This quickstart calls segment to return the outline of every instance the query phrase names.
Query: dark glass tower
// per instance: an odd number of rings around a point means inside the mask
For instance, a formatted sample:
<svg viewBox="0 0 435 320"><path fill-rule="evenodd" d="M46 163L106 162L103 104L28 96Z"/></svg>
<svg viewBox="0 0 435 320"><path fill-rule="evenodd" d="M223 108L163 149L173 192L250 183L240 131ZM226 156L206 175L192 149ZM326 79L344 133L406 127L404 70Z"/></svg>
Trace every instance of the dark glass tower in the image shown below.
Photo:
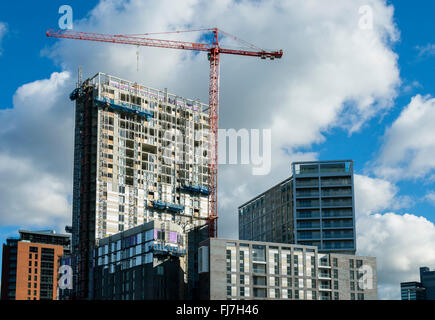
<svg viewBox="0 0 435 320"><path fill-rule="evenodd" d="M340 160L338 161L299 162L292 164L292 176L278 184L239 207L239 239L246 240L276 242L317 246L320 252L333 252L354 254L356 249L353 169L353 160Z"/></svg>

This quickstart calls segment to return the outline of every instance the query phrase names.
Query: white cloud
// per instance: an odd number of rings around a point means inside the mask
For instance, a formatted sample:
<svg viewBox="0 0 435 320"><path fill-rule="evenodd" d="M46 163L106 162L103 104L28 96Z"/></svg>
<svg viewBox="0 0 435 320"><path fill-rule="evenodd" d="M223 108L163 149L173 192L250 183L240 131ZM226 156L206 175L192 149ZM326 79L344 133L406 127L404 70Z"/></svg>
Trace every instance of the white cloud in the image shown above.
<svg viewBox="0 0 435 320"><path fill-rule="evenodd" d="M435 141L433 138L435 135L435 99L430 96L415 95L409 105L405 107L399 116L390 127L386 131L380 156L377 162L377 168L375 171L379 176L388 177L392 179L404 179L421 178L430 174L435 167Z"/></svg>
<svg viewBox="0 0 435 320"><path fill-rule="evenodd" d="M429 192L425 195L425 199L431 203L431 204L435 205L435 191L431 191Z"/></svg>
<svg viewBox="0 0 435 320"><path fill-rule="evenodd" d="M374 178L363 175L355 174L354 178L355 182L355 201L356 215L357 217L387 210L396 210L404 208L409 208L414 204L414 200L407 196L402 196L398 195L399 189L397 186L389 181L379 178Z"/></svg>
<svg viewBox="0 0 435 320"><path fill-rule="evenodd" d="M379 288L379 297L383 299L400 299L400 282L409 281L418 281L419 277L419 267L424 266L435 267L435 225L430 221L425 218L410 214L401 215L394 213L388 213L384 214L376 214L359 217L357 221L357 241L359 254L377 257L377 262L378 278L380 282Z"/></svg>
<svg viewBox="0 0 435 320"><path fill-rule="evenodd" d="M14 108L10 109L0 110L0 171L0 200L2 207L0 214L0 222L1 226L16 225L23 227L52 227L62 231L64 224L71 224L71 208L69 200L72 188L71 184L73 148L73 119L74 109L72 103L66 98L71 86L69 72L52 73L49 79L35 81L21 86L14 95Z"/></svg>
<svg viewBox="0 0 435 320"><path fill-rule="evenodd" d="M430 56L435 55L435 44L428 43L427 45L423 46L417 46L416 49L417 49L419 53L418 54L420 57L425 56Z"/></svg>
<svg viewBox="0 0 435 320"><path fill-rule="evenodd" d="M0 22L0 57L2 54L2 50L1 45L2 39L6 33L7 31L7 24L2 22Z"/></svg>
<svg viewBox="0 0 435 320"><path fill-rule="evenodd" d="M357 244L357 253L361 255L373 256L377 258L378 285L379 297L383 299L400 299L400 282L418 280L419 266L435 266L435 225L425 218L408 213L403 215L397 214L390 211L411 207L413 201L398 195L399 191L398 187L391 182L378 178L373 178L361 175L355 175L355 193Z"/></svg>

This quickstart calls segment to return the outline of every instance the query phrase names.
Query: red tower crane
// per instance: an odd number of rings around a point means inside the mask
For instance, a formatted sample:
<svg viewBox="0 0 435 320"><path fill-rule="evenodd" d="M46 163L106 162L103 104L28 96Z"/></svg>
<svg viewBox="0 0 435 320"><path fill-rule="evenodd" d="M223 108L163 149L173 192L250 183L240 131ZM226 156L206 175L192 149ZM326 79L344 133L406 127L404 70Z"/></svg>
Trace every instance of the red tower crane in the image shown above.
<svg viewBox="0 0 435 320"><path fill-rule="evenodd" d="M209 87L209 117L211 133L210 136L211 155L209 163L209 174L210 178L209 187L209 237L217 237L217 224L216 220L218 215L217 200L217 179L218 157L218 136L219 104L219 70L220 54L227 54L257 57L264 59L268 58L272 60L276 58L281 58L283 54L283 50L275 51L262 50L255 46L217 28L178 31L157 33L151 33L131 35L119 35L79 32L68 30L47 30L46 35L50 37L73 39L112 43L127 44L131 45L178 49L208 52L208 59L210 62ZM145 37L150 35L189 32L195 31L210 31L214 34L212 44L170 40L157 39ZM222 34L229 37L251 48L249 50L240 50L223 48L219 46L219 35Z"/></svg>

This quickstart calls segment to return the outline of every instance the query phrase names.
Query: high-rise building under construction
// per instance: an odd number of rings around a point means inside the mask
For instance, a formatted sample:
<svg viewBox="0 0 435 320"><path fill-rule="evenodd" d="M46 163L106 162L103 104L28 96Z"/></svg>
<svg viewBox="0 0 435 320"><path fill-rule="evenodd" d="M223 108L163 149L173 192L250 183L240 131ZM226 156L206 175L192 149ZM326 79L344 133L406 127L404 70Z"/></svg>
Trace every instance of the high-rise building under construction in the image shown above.
<svg viewBox="0 0 435 320"><path fill-rule="evenodd" d="M78 86L71 94L70 99L76 101L75 134L72 244L75 294L80 299L88 298L92 291L92 272L93 250L98 240L153 220L174 222L182 226L186 233L190 230L206 229L209 216L209 168L210 150L208 142L209 117L208 106L196 100L186 99L164 91L147 87L106 74L99 73Z"/></svg>

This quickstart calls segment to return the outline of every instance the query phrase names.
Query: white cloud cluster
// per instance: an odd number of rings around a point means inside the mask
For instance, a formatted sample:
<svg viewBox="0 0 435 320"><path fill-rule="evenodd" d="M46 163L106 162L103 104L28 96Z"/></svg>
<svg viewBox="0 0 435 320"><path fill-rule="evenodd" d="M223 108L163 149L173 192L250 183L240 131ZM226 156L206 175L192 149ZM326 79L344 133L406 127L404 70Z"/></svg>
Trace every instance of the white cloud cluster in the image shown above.
<svg viewBox="0 0 435 320"><path fill-rule="evenodd" d="M430 175L435 167L435 141L433 138L435 135L435 98L428 96L415 95L409 105L404 108L399 116L386 131L382 148L375 172L380 176L387 177L391 179L404 179L421 178Z"/></svg>
<svg viewBox="0 0 435 320"><path fill-rule="evenodd" d="M404 208L409 208L414 204L414 200L407 196L402 196L398 195L399 189L397 186L389 181L379 178L375 178L363 175L355 174L354 178L355 182L355 199L356 215L357 217L387 210L396 210Z"/></svg>
<svg viewBox="0 0 435 320"><path fill-rule="evenodd" d="M382 179L359 175L355 175L355 189L357 217L356 225L357 233L357 253L362 255L373 256L377 258L377 267L379 283L379 297L383 299L400 299L400 282L418 280L419 267L424 266L435 267L435 225L426 218L407 213L403 215L391 212L391 209L409 208L409 201L405 201L402 197L397 195L399 189L394 184Z"/></svg>
<svg viewBox="0 0 435 320"><path fill-rule="evenodd" d="M425 218L410 214L401 215L394 213L387 213L383 214L377 214L360 217L357 221L357 228L358 234L357 241L359 254L373 256L377 257L378 280L380 278L379 295L381 299L399 299L400 293L400 282L409 281L418 281L419 277L418 273L421 266L435 267L435 225L430 221Z"/></svg>
<svg viewBox="0 0 435 320"><path fill-rule="evenodd" d="M67 98L67 94L70 88L70 76L68 72L52 73L50 78L29 83L19 87L14 96L14 108L10 109L0 110L0 171L0 200L2 207L0 214L0 222L1 226L16 225L23 227L53 227L59 230L66 224L70 224L70 204L68 200L71 194L72 161L73 153L73 120L74 108Z"/></svg>

